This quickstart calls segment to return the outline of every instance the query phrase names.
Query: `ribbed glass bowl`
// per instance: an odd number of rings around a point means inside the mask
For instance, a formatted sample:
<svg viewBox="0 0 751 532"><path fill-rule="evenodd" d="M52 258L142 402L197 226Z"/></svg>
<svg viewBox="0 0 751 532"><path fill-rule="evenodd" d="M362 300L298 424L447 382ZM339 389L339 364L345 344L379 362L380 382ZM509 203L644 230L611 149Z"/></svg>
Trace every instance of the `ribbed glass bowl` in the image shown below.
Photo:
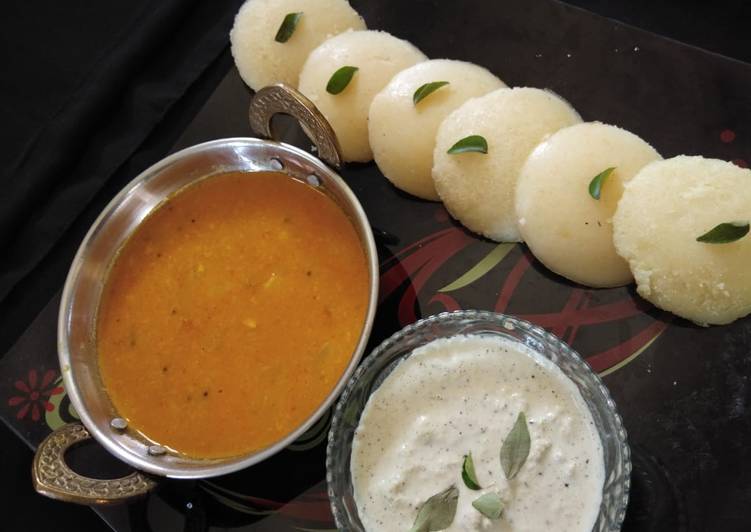
<svg viewBox="0 0 751 532"><path fill-rule="evenodd" d="M328 493L338 530L361 532L365 530L360 520L354 498L350 464L353 438L364 408L370 396L401 361L409 357L413 350L434 340L462 334L493 335L504 337L524 344L556 364L576 385L590 410L601 439L604 454L605 476L601 506L593 531L598 532L620 530L624 517L629 495L631 464L625 429L609 392L600 378L579 355L557 337L528 322L506 315L482 311L460 311L440 314L419 321L401 330L386 340L366 358L345 387L334 411L327 449L327 471Z"/></svg>

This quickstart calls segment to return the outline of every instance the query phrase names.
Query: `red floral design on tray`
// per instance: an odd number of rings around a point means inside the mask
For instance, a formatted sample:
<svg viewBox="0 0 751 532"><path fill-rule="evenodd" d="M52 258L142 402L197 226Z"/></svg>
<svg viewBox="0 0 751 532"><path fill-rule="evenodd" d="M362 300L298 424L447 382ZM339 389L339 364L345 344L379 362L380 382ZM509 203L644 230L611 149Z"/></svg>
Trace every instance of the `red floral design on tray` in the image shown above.
<svg viewBox="0 0 751 532"><path fill-rule="evenodd" d="M8 405L12 407L19 407L15 417L20 420L26 418L29 414L32 421L37 422L41 417L43 411L52 411L56 407L48 400L52 396L62 393L64 390L62 386L53 386L59 373L52 369L46 370L40 380L39 373L36 369L30 369L26 380L20 380L15 381L14 386L19 395L11 396L8 400Z"/></svg>
<svg viewBox="0 0 751 532"><path fill-rule="evenodd" d="M624 290L614 289L616 300L596 303L596 294L605 292L547 278L533 269L534 258L528 250L523 248L511 258L511 268L502 280L485 281L485 293L496 294L493 306L492 300L483 302L486 308L501 312L511 312L550 331L577 349L581 328L595 330L600 346L597 350L580 351L595 371L605 374L615 371L635 358L651 345L667 328L671 317L652 308L647 302ZM457 294L460 289L480 280L511 254L514 244L499 244L469 270L453 282L436 291L427 287L432 277L452 259L481 241L457 227L448 227L437 231L404 248L381 264L381 302L397 293L398 301L397 314L400 327L418 320L419 298L428 305L431 313L440 310L452 311L464 308L467 301ZM541 296L534 311L519 312L508 309L519 294L529 293L538 290ZM549 302L549 294L565 295L564 303ZM478 307L478 301L474 300L471 306Z"/></svg>
<svg viewBox="0 0 751 532"><path fill-rule="evenodd" d="M320 483L293 499L286 502L278 501L243 493L228 489L213 481L205 480L200 482L199 486L217 502L227 508L246 515L251 515L261 518L274 515L286 522L294 523L297 530L319 531L329 530L333 531L334 524L329 501L324 482Z"/></svg>

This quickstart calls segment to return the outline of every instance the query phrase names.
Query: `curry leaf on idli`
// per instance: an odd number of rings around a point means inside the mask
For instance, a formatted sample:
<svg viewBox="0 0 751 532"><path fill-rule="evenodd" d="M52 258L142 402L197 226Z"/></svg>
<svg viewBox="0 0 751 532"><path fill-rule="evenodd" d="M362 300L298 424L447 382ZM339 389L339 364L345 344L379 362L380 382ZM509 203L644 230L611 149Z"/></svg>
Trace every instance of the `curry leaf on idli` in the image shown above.
<svg viewBox="0 0 751 532"><path fill-rule="evenodd" d="M413 97L413 101L414 105L416 105L425 98L437 90L449 84L449 81L433 81L435 82L426 83L422 85L414 92Z"/></svg>
<svg viewBox="0 0 751 532"><path fill-rule="evenodd" d="M462 153L475 152L484 154L488 154L488 145L486 139L479 135L471 135L461 139L451 146L447 151L448 154L458 154Z"/></svg>
<svg viewBox="0 0 751 532"><path fill-rule="evenodd" d="M610 167L596 175L591 181L589 185L588 190L590 195L593 199L600 200L602 188L604 183L610 175L615 169L615 167Z"/></svg>
<svg viewBox="0 0 751 532"><path fill-rule="evenodd" d="M334 72L328 82L326 87L326 91L331 94L334 95L340 94L349 84L355 74L360 68L353 66L343 66Z"/></svg>
<svg viewBox="0 0 751 532"><path fill-rule="evenodd" d="M275 41L281 43L286 43L290 38L294 32L304 12L296 12L294 13L288 13L283 20L275 36Z"/></svg>
<svg viewBox="0 0 751 532"><path fill-rule="evenodd" d="M703 243L717 244L721 244L734 242L742 238L749 233L749 222L731 222L719 224L709 231L698 237L696 240Z"/></svg>

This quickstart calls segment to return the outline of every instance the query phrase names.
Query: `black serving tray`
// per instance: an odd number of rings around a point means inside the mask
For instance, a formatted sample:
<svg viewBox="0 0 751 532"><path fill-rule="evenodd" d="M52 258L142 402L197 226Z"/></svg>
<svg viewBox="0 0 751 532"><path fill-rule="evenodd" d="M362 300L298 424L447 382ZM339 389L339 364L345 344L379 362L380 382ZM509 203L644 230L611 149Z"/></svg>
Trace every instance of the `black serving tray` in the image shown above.
<svg viewBox="0 0 751 532"><path fill-rule="evenodd" d="M394 189L373 164L347 166L340 172L361 201L380 238L381 300L371 341L371 348L396 330L424 316L446 310L473 308L512 313L548 328L570 343L603 376L625 421L633 454L632 492L624 530L668 531L747 530L751 515L751 412L751 318L721 327L701 328L655 309L635 295L633 287L593 291L570 283L542 268L522 245L497 244L474 236L452 221L441 204L419 201ZM511 85L549 88L569 100L585 119L617 124L645 138L665 157L686 153L732 160L743 167L751 156L751 66L641 31L551 0L462 1L418 0L352 1L370 26L410 40L432 58L454 58L480 63ZM334 530L326 493L324 457L329 414L296 443L266 462L235 474L207 481L166 481L147 500L128 506L96 510L116 531L165 530ZM33 448L53 428L77 418L61 386L55 342L58 297L54 298L0 364L0 417ZM248 136L247 108L251 94L232 69L172 150L202 141L231 136ZM112 464L104 453L88 449L87 472L111 472ZM299 130L287 124L281 139L309 148ZM31 400L33 391L42 391L41 399Z"/></svg>

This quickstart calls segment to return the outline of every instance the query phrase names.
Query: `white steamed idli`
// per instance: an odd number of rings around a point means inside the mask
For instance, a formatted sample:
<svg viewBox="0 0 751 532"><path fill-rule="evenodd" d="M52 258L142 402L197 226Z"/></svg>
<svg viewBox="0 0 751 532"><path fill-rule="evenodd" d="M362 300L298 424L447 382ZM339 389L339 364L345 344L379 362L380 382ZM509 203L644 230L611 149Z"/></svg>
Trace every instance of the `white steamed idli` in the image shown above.
<svg viewBox="0 0 751 532"><path fill-rule="evenodd" d="M367 162L373 158L368 138L368 111L373 98L391 79L397 72L425 60L426 56L409 42L380 31L352 31L338 35L326 41L311 52L302 69L299 86L300 91L313 101L332 126L337 136L344 161ZM353 66L359 69L343 91L334 95L327 92L326 87L332 75L343 66Z"/></svg>
<svg viewBox="0 0 751 532"><path fill-rule="evenodd" d="M483 96L469 100L447 116L438 129L434 151L432 175L437 193L451 215L471 230L497 241L511 242L520 240L514 209L514 192L520 169L531 150L548 135L562 128L582 121L577 112L565 101L551 92L532 88L501 88ZM458 141L470 135L479 135L487 139L488 154L475 153L447 154L448 150Z"/></svg>
<svg viewBox="0 0 751 532"><path fill-rule="evenodd" d="M233 27L230 33L231 51L240 74L245 83L255 90L280 81L296 88L301 69L310 52L326 39L349 29L366 29L364 21L346 0L247 0L241 7L235 18ZM276 42L275 37L286 14L303 12L294 31L287 42L282 43Z"/></svg>
<svg viewBox="0 0 751 532"><path fill-rule="evenodd" d="M721 223L734 222L748 222L751 218L751 171L728 162L694 156L681 156L649 164L627 183L613 220L615 248L628 261L636 281L638 293L657 306L699 324L725 324L751 313L751 234L731 243L720 244L700 243L696 239Z"/></svg>
<svg viewBox="0 0 751 532"><path fill-rule="evenodd" d="M369 111L368 122L369 138L375 161L382 173L399 189L421 198L431 200L439 200L431 174L436 133L439 125L448 114L470 98L480 96L506 85L485 68L463 61L442 59L422 62L399 72L374 98ZM425 84L438 81L450 82L416 104L412 101L415 91Z"/></svg>
<svg viewBox="0 0 751 532"><path fill-rule="evenodd" d="M522 237L536 257L551 270L575 282L594 287L610 287L628 284L632 278L627 264L615 251L612 233L612 217L622 193L623 185L648 163L661 159L660 155L647 143L634 134L614 126L595 122L579 124L560 130L534 149L522 168L516 191L516 212ZM589 194L589 185L593 178L610 167L616 168L604 182L599 201Z"/></svg>

